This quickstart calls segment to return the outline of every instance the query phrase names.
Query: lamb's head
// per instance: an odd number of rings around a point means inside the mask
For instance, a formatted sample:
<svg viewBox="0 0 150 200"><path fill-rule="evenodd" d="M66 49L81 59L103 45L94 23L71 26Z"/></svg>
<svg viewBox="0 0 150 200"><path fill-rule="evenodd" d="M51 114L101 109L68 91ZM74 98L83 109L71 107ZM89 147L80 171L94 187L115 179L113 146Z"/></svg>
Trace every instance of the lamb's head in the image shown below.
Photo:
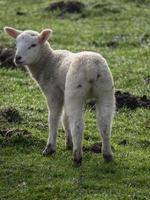
<svg viewBox="0 0 150 200"><path fill-rule="evenodd" d="M52 31L49 29L45 29L40 33L39 33L35 31L28 30L24 31L17 30L13 28L9 27L4 27L4 31L10 36L15 39L16 39L16 52L15 56L14 61L16 65L31 65L37 62L39 58L41 55L41 47L45 44L49 37Z"/></svg>

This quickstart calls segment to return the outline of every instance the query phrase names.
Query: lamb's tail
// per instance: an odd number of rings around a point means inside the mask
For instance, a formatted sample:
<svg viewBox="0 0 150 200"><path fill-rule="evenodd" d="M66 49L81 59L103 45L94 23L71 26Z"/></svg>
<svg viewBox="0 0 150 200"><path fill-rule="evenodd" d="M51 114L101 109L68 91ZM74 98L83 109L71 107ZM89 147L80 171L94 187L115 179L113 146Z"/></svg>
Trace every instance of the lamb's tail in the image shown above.
<svg viewBox="0 0 150 200"><path fill-rule="evenodd" d="M100 73L98 69L94 66L91 66L87 68L87 73L86 74L87 80L89 83L93 83L97 81L100 76Z"/></svg>

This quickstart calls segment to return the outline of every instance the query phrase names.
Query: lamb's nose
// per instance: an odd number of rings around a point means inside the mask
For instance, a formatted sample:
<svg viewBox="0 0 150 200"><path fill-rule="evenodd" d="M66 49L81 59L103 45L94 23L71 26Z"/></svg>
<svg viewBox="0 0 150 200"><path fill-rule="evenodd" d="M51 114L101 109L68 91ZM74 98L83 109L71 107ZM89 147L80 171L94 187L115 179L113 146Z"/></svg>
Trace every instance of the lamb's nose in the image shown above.
<svg viewBox="0 0 150 200"><path fill-rule="evenodd" d="M14 60L16 64L19 64L17 65L22 64L22 57L20 55L16 55Z"/></svg>
<svg viewBox="0 0 150 200"><path fill-rule="evenodd" d="M15 60L18 61L16 62L21 61L22 57L18 55L15 57Z"/></svg>

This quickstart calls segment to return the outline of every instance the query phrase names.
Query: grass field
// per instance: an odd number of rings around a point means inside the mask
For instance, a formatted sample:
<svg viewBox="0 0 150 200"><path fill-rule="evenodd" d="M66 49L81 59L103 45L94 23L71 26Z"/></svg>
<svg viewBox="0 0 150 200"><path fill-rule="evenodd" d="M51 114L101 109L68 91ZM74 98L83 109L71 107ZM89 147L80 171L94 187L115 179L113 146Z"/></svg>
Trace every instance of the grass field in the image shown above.
<svg viewBox="0 0 150 200"><path fill-rule="evenodd" d="M150 200L150 113L148 109L139 108L135 110L130 110L125 108L117 111L113 122L112 143L114 150L115 160L110 164L104 163L103 159L101 154L96 154L90 151L84 152L82 167L76 168L72 166L72 156L70 151L66 151L64 143L65 138L61 125L58 133L57 152L53 157L42 157L42 151L46 143L48 127L47 120L47 109L45 101L39 89L26 72L19 70L7 70L4 68L0 68L0 133L4 130L8 130L13 133L27 133L8 137L4 137L0 135L0 200L61 200L65 199L72 200ZM135 95L141 96L146 95L150 99L150 84L146 80L150 79L150 0L98 0L83 0L87 7L79 14L67 14L60 15L60 11L52 12L44 11L51 1L49 0L0 0L0 46L7 47L15 47L15 42L6 36L3 31L3 27L7 25L20 29L33 29L39 31L46 27L53 29L53 36L50 41L51 45L54 49L67 49L72 51L91 50L101 53L107 60L113 75L116 89L130 92ZM85 114L84 146L90 146L99 141L99 136L95 123L95 112L87 110ZM16 110L21 119L11 122L1 114L8 109Z"/></svg>

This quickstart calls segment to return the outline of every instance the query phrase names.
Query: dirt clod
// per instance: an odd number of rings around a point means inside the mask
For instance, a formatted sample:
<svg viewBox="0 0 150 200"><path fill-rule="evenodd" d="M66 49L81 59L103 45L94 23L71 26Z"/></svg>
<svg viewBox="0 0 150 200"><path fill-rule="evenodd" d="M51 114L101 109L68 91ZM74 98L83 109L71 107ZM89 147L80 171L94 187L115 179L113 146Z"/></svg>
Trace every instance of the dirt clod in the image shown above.
<svg viewBox="0 0 150 200"><path fill-rule="evenodd" d="M91 152L97 153L101 153L102 145L102 143L96 143L92 145L91 148Z"/></svg>
<svg viewBox="0 0 150 200"><path fill-rule="evenodd" d="M12 122L15 123L20 123L22 121L22 117L20 116L19 111L14 108L9 108L5 109L1 111L0 112L0 116L4 118L9 122L12 123Z"/></svg>
<svg viewBox="0 0 150 200"><path fill-rule="evenodd" d="M0 134L2 137L6 137L19 136L27 136L25 137L30 136L31 136L31 133L26 130L18 129L14 129L16 130L0 130Z"/></svg>
<svg viewBox="0 0 150 200"><path fill-rule="evenodd" d="M59 1L57 2L52 2L46 9L46 10L51 11L55 11L60 10L61 14L61 15L67 13L81 13L82 11L85 7L85 5L79 1Z"/></svg>
<svg viewBox="0 0 150 200"><path fill-rule="evenodd" d="M147 97L146 95L141 96L143 97L135 96L133 95L128 92L115 91L117 92L115 93L116 99L116 105L117 109L119 109L125 107L129 109L133 110L139 107L143 107L149 109L150 109L150 101Z"/></svg>
<svg viewBox="0 0 150 200"><path fill-rule="evenodd" d="M89 151L95 153L102 153L102 142L97 142L99 143L94 143L93 145L86 147L87 146L83 146L83 151ZM114 148L112 145L111 147L114 152Z"/></svg>
<svg viewBox="0 0 150 200"><path fill-rule="evenodd" d="M6 67L11 68L9 67L14 68L15 68L15 65L13 61L15 53L15 50L12 48L2 48L1 46L0 51L0 67Z"/></svg>
<svg viewBox="0 0 150 200"><path fill-rule="evenodd" d="M16 66L14 63L15 49L13 48L8 48L0 47L0 68L3 68L4 67L8 69L13 69L18 68L25 69L21 66Z"/></svg>
<svg viewBox="0 0 150 200"><path fill-rule="evenodd" d="M22 11L18 11L17 10L16 15L21 16L25 16L26 14L26 13Z"/></svg>
<svg viewBox="0 0 150 200"><path fill-rule="evenodd" d="M93 145L88 147L84 146L83 147L83 151L89 151L95 153L101 153L102 143L97 143L93 144Z"/></svg>

